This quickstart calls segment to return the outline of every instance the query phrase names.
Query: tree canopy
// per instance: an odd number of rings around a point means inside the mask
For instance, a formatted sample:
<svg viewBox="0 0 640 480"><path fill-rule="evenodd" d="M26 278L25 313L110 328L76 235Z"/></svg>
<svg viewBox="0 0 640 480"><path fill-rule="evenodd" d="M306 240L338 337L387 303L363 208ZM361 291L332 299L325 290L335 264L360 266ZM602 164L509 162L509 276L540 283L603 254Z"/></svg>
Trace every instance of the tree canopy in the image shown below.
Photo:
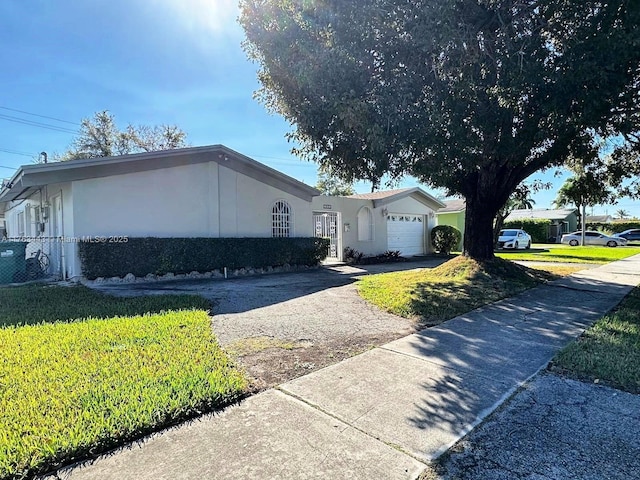
<svg viewBox="0 0 640 480"><path fill-rule="evenodd" d="M318 171L318 179L316 187L323 195L336 196L347 196L355 194L355 192L352 183L343 180L335 175L329 170L325 168L320 168Z"/></svg>
<svg viewBox="0 0 640 480"><path fill-rule="evenodd" d="M281 114L295 127L290 137L298 146L293 151L328 167L347 180L361 179L378 184L386 174L393 180L409 174L424 183L465 197L467 210L463 253L479 260L493 258L492 219L518 185L533 172L561 164L572 155L581 158L596 158L598 139L618 137L616 151L636 155L640 147L633 139L640 129L640 2L633 0L348 0L241 0L241 23L246 33L245 48L250 58L260 63L258 99L270 110Z"/></svg>
<svg viewBox="0 0 640 480"><path fill-rule="evenodd" d="M107 111L95 112L94 118L83 118L78 134L67 151L63 154L54 156L54 160L63 161L86 158L102 157L163 150L185 147L186 133L174 125L138 126L129 125L122 131L116 125L114 115Z"/></svg>

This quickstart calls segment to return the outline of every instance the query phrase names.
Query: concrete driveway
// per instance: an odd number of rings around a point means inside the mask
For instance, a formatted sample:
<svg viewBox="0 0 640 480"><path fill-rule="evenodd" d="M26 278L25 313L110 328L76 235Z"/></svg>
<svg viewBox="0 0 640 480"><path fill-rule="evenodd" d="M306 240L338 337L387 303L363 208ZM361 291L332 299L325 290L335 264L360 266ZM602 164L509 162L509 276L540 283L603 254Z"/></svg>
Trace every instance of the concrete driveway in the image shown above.
<svg viewBox="0 0 640 480"><path fill-rule="evenodd" d="M92 287L106 293L121 296L150 295L180 293L198 294L212 302L213 328L221 344L237 354L241 363L255 379L255 387L260 389L292 379L411 333L415 330L415 321L387 313L365 302L357 293L355 283L361 276L376 273L434 267L446 260L430 258L429 260L352 267L344 265L324 266L306 271L224 279L192 280L123 284L97 284Z"/></svg>

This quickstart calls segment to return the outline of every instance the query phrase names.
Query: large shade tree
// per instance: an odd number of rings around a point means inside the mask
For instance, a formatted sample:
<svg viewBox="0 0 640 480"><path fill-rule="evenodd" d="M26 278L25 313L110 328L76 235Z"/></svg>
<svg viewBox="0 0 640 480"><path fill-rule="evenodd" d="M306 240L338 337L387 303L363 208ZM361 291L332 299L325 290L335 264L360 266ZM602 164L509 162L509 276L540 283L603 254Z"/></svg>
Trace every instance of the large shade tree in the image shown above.
<svg viewBox="0 0 640 480"><path fill-rule="evenodd" d="M539 169L562 164L571 154L581 158L595 157L594 139L638 132L640 61L640 3L636 0L597 1L585 0L241 0L241 23L246 33L245 48L250 58L260 63L258 99L272 111L282 114L294 127L291 136L297 153L328 167L347 180L361 179L375 183L409 174L428 184L465 197L467 210L463 253L478 260L493 258L492 226L494 217L520 182ZM630 147L622 136L621 146Z"/></svg>
<svg viewBox="0 0 640 480"><path fill-rule="evenodd" d="M87 158L93 158L156 151L173 149L185 147L186 133L175 125L144 125L136 126L129 124L123 131L117 126L114 115L107 111L101 111L95 113L93 118L86 118L81 121L79 132L66 152L54 156L54 161L63 161Z"/></svg>

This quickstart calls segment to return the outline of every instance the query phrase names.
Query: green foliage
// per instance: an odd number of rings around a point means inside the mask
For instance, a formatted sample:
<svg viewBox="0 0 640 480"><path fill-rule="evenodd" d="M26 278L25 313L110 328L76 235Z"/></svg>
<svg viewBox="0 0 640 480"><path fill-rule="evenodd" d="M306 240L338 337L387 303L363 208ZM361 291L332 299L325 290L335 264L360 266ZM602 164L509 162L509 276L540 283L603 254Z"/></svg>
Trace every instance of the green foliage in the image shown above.
<svg viewBox="0 0 640 480"><path fill-rule="evenodd" d="M349 264L360 264L365 254L348 246L344 248L344 261Z"/></svg>
<svg viewBox="0 0 640 480"><path fill-rule="evenodd" d="M81 318L107 318L117 316L131 316L158 313L171 310L194 309L210 310L210 303L205 299L196 295L172 295L129 297L112 297L83 286L66 287L33 285L26 286L0 288L0 304L2 308L0 319L0 326L33 324L56 321L69 321Z"/></svg>
<svg viewBox="0 0 640 480"><path fill-rule="evenodd" d="M122 132L116 125L114 115L106 111L96 112L92 119L86 118L82 120L80 130L68 151L61 155L56 155L53 160L62 161L86 158L104 157L145 152L166 150L185 147L186 133L174 125L140 126L129 125Z"/></svg>
<svg viewBox="0 0 640 480"><path fill-rule="evenodd" d="M79 251L83 274L88 278L123 276L131 273L137 276L143 276L150 273L160 275L171 272L175 274L218 270L225 267L234 269L247 267L258 268L281 266L286 264L295 265L316 265L327 256L329 239L313 238L167 238L146 237L144 238L129 238L127 243L79 243Z"/></svg>
<svg viewBox="0 0 640 480"><path fill-rule="evenodd" d="M323 195L336 196L347 196L355 194L352 182L345 181L339 178L329 170L325 168L318 171L318 179L316 187Z"/></svg>
<svg viewBox="0 0 640 480"><path fill-rule="evenodd" d="M512 228L525 230L532 238L532 243L547 243L549 240L549 226L551 225L551 221L546 219L523 219L521 220L505 222L503 226L504 229Z"/></svg>
<svg viewBox="0 0 640 480"><path fill-rule="evenodd" d="M242 373L235 369L212 335L209 315L205 311L183 310L141 316L83 320L69 323L53 323L0 329L3 360L0 364L0 478L21 478L46 471L62 463L75 461L85 455L93 455L158 428L224 405L237 399L247 389L247 381ZM39 302L35 295L31 302Z"/></svg>
<svg viewBox="0 0 640 480"><path fill-rule="evenodd" d="M425 325L434 325L481 306L518 293L534 286L541 280L548 279L549 275L519 266L501 259L495 259L482 263L460 256L449 261L433 269L423 269L364 276L358 283L358 290L361 296L379 307L398 315L409 317L419 317Z"/></svg>
<svg viewBox="0 0 640 480"><path fill-rule="evenodd" d="M457 248L460 243L462 236L460 231L453 226L445 225L441 225L434 227L431 231L431 241L435 251L444 254L448 254Z"/></svg>
<svg viewBox="0 0 640 480"><path fill-rule="evenodd" d="M551 364L551 369L564 374L591 381L598 379L603 383L640 395L640 318L637 313L640 309L640 288L635 288L616 310L605 316L589 329L576 341L572 343L559 353Z"/></svg>
<svg viewBox="0 0 640 480"><path fill-rule="evenodd" d="M636 221L629 221L625 222L615 222L611 223L593 222L586 222L586 230L606 231L610 231L613 233L620 233L626 230L631 229L640 229L640 222Z"/></svg>
<svg viewBox="0 0 640 480"><path fill-rule="evenodd" d="M592 171L586 171L578 166L576 175L567 179L558 191L554 204L559 208L570 206L581 207L585 207L608 203L616 199L612 191L608 188L603 178Z"/></svg>
<svg viewBox="0 0 640 480"><path fill-rule="evenodd" d="M562 1L543 0L455 1L356 0L340 2L273 0L242 0L240 21L247 35L245 48L250 58L259 63L259 77L262 87L256 96L269 110L283 115L296 129L289 137L297 143L296 153L333 169L341 177L371 181L376 185L386 178L396 179L408 174L431 186L443 188L466 199L465 254L482 259L493 256L493 219L519 183L540 169L563 164L571 156L592 160L597 153L593 143L599 138L616 137L615 149L640 150L640 143L629 140L640 124L640 97L638 93L640 50L640 2Z"/></svg>

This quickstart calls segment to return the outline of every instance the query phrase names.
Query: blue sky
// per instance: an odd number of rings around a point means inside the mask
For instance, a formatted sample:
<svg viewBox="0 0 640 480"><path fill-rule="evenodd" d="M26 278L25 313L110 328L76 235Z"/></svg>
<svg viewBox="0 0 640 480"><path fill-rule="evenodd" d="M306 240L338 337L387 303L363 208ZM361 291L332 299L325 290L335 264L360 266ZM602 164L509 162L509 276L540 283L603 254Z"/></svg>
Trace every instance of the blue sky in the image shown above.
<svg viewBox="0 0 640 480"><path fill-rule="evenodd" d="M224 144L311 185L316 183L316 166L291 155L285 135L291 128L281 117L269 114L252 96L258 85L256 78L257 66L248 61L240 45L244 35L236 20L238 13L237 0L59 0L3 0L0 4L0 65L0 177L9 177L19 165L29 163L38 152L63 152L71 142L82 118L91 117L96 111L109 110L123 129L128 124L175 124L186 131L190 145ZM534 197L537 208L548 208L565 176L555 177L550 173L536 176L553 182L555 187ZM596 207L594 213L613 213L620 207L640 217L640 206L624 198L617 206ZM400 187L420 185L409 177ZM49 129L27 124L23 121L44 123ZM358 183L357 190L365 193L371 187ZM55 118L66 122L21 113L14 110ZM442 194L421 186L437 195Z"/></svg>

